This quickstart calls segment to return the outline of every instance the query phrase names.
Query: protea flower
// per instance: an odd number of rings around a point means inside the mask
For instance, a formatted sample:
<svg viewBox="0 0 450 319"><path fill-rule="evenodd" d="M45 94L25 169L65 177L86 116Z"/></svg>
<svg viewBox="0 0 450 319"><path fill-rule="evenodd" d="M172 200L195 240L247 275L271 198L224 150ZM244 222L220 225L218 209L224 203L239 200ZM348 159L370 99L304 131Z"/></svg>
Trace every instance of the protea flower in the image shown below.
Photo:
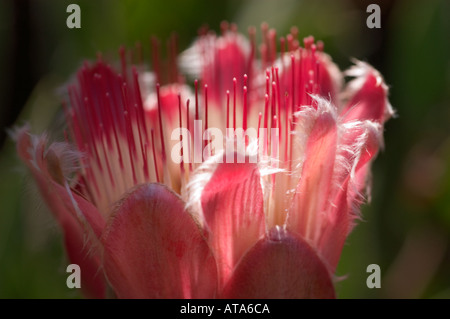
<svg viewBox="0 0 450 319"><path fill-rule="evenodd" d="M360 204L364 201L371 162L382 145L383 124L393 113L387 98L387 88L380 74L368 64L360 62L343 74L325 53L322 44L309 36L300 47L296 29L280 41L281 53L277 53L277 34L263 25L263 42L257 49L254 29L250 29L250 41L238 33L235 27L223 24L221 36L205 32L178 59L185 74L196 79L191 87L176 67L176 53L172 44L168 84L155 83L163 78L157 51L154 51L154 73L146 72L143 65L128 67L125 49L120 49L121 63L118 70L101 59L82 66L69 86L65 110L67 125L66 142L49 144L45 136L31 136L26 126L16 133L18 153L31 171L43 197L62 228L70 262L80 265L82 273L82 287L87 296L104 297L107 286L118 298L335 298L333 278L344 242L359 215ZM219 142L210 127L224 132L223 143L231 147L217 148ZM235 134L240 129L258 132L256 136ZM355 78L343 89L344 74Z"/></svg>

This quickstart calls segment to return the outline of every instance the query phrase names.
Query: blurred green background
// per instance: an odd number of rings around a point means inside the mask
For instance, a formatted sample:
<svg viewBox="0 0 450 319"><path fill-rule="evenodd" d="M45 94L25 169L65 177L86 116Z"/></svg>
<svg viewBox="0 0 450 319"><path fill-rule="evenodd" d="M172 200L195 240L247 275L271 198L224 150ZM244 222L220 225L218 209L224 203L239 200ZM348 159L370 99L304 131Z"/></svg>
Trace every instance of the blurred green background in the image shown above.
<svg viewBox="0 0 450 319"><path fill-rule="evenodd" d="M31 123L34 132L42 132L56 121L60 102L57 91L70 77L84 59L93 59L99 51L115 59L118 47L123 44L131 48L137 40L143 43L146 60L150 60L149 36L156 35L164 42L174 30L178 33L180 50L186 48L196 36L198 28L206 24L217 31L222 20L236 22L243 33L250 26L259 26L264 20L277 30L278 35L285 35L291 26L297 26L301 37L311 34L325 42L325 49L343 71L349 66L351 57L365 60L380 70L390 88L390 100L399 116L389 121L385 129L385 148L373 164L372 202L363 207L363 219L348 238L337 272L337 290L339 298L450 298L450 3L445 0L419 1L415 0L383 1L368 0L328 1L261 0L245 1L232 0L212 1L190 0L177 1L53 0L7 0L0 2L0 122L1 129L0 174L0 298L81 298L79 291L66 288L65 258L59 231L38 195L33 183L16 156L13 143L4 133L15 124ZM379 4L382 12L381 29L367 29L366 24L366 7L372 3ZM366 267L370 264L380 264L382 274L381 289L368 289L366 285ZM66 8L72 2L81 6L81 29L67 29L66 24Z"/></svg>

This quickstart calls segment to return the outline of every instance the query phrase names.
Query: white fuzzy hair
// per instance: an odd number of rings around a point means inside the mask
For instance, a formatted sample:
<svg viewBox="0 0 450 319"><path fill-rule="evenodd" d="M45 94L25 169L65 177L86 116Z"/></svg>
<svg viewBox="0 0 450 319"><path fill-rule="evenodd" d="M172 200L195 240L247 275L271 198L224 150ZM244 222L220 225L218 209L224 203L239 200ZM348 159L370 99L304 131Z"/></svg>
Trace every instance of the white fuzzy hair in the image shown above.
<svg viewBox="0 0 450 319"><path fill-rule="evenodd" d="M186 203L186 208L196 219L202 226L205 226L205 221L201 204L201 196L205 187L210 180L216 169L226 156L226 148L223 148L219 153L209 157L197 168L196 168L187 185L185 195L183 196ZM258 166L260 178L264 199L269 192L270 186L265 177L280 172L285 171L272 163L279 160L271 157L271 156L260 156L256 164ZM259 150L258 147L258 139L249 137L251 139L245 150L245 156L250 157L257 156ZM231 138L226 136L224 139L224 143Z"/></svg>
<svg viewBox="0 0 450 319"><path fill-rule="evenodd" d="M377 80L377 85L381 85L386 94L386 98L385 103L386 106L384 114L384 121L396 116L395 112L387 97L388 95L388 87L385 83L381 74L369 64L365 62L355 59L351 59L354 65L344 72L344 76L355 77L347 85L344 91L342 91L339 97L341 101L341 105L343 106L361 89L364 84L369 73L373 72Z"/></svg>

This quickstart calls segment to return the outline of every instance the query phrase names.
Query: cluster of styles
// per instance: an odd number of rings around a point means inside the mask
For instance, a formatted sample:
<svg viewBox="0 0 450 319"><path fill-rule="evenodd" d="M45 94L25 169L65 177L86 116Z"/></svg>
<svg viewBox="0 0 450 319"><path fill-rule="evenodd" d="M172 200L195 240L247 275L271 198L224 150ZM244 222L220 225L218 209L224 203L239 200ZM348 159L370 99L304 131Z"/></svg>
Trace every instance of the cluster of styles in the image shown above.
<svg viewBox="0 0 450 319"><path fill-rule="evenodd" d="M162 64L158 40L152 39L152 71L143 63L140 44L135 50L120 49L120 64L114 67L99 56L96 62L85 62L68 87L64 109L67 126L64 142L50 142L46 136L32 136L27 126L18 129L15 136L19 155L29 168L43 197L62 229L68 257L72 263L80 265L83 292L89 297L105 297L107 291L118 298L335 298L333 278L345 240L359 215L360 206L367 196L371 162L382 146L383 124L394 113L387 99L387 88L381 75L369 65L359 61L344 74L323 51L324 45L309 36L300 42L295 27L286 37L278 37L276 31L263 24L261 30L261 44L256 43L257 31L251 27L248 38L238 33L236 26L223 23L220 36L208 31L201 32L191 47L178 55L175 39L170 38L167 64ZM221 136L211 134L210 127L226 133ZM355 78L345 85L344 75ZM218 148L214 145L228 144L235 147ZM243 135L250 127L256 134ZM190 134L195 129L200 139ZM277 134L257 133L273 131Z"/></svg>

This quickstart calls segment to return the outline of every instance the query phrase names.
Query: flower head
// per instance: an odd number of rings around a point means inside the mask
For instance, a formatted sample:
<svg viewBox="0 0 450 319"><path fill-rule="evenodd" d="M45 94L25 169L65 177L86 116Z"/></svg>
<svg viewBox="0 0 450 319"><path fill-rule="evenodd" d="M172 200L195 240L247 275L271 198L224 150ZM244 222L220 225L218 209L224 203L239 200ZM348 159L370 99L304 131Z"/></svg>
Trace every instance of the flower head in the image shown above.
<svg viewBox="0 0 450 319"><path fill-rule="evenodd" d="M170 84L159 85L162 75L158 60L154 53L154 73L144 71L143 65L128 67L124 48L120 50L121 65L118 70L99 58L96 62L84 64L77 73L75 81L67 87L68 97L65 113L69 138L66 143L54 143L48 146L46 136L30 137L27 126L16 134L18 154L29 167L45 200L63 229L69 259L83 268L84 287L88 296L103 297L106 285L119 297L180 298L330 298L335 296L332 279L346 238L359 215L359 206L363 202L371 163L381 146L383 125L393 112L387 99L387 88L380 74L368 64L359 61L344 74L355 78L344 88L343 74L323 51L323 44L308 36L300 47L296 29L280 40L281 53L277 53L276 32L263 25L263 43L258 47L255 42L255 30L250 28L250 41L238 33L235 26L222 24L222 34L204 33L178 59L188 83L175 66L175 53L171 51ZM196 80L188 86L191 77Z"/></svg>

